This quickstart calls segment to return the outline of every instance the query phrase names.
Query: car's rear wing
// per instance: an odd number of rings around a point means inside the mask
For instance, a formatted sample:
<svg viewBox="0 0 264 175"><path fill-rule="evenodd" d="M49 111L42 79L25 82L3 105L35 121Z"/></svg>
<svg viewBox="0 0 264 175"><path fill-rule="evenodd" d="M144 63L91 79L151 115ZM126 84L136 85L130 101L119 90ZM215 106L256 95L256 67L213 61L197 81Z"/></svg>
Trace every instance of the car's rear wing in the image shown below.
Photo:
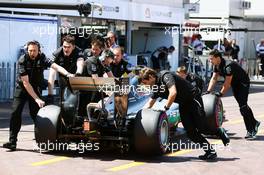
<svg viewBox="0 0 264 175"><path fill-rule="evenodd" d="M70 77L69 79L69 83L72 90L80 90L93 91L108 90L113 86L115 86L115 79L113 78L107 78L99 77L95 79L94 79L90 77ZM109 89L106 89L107 88Z"/></svg>
<svg viewBox="0 0 264 175"><path fill-rule="evenodd" d="M96 78L88 77L70 77L69 80L69 84L71 89L74 90L94 91L117 92L119 87L124 87L124 85L129 85L129 78L108 78L100 77Z"/></svg>

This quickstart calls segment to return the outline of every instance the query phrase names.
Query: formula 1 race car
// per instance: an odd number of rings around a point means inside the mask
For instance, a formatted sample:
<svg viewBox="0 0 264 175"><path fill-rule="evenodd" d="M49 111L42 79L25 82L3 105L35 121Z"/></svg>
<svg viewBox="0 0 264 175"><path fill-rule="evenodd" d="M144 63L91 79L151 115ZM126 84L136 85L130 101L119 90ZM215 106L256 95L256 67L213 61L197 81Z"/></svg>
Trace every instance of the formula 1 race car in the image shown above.
<svg viewBox="0 0 264 175"><path fill-rule="evenodd" d="M163 109L167 99L158 99L153 108L149 109L144 108L150 97L150 92L148 88L138 85L137 76L128 78L101 78L93 79L89 77L73 77L69 78L69 89L70 91L60 106L52 105L48 105L40 109L35 124L35 135L36 141L41 149L48 149L47 144L54 143L78 143L82 142L97 143L113 143L123 152L133 148L138 152L146 154L162 154L166 152L166 147L175 135L176 129L180 120L178 108L178 104L174 103L166 113ZM201 127L204 127L203 133L214 135L217 129L222 126L223 110L221 100L214 95L208 94L203 96L206 115L202 121ZM97 103L91 103L87 105L87 117L78 116L78 95L80 90L93 91L99 91L102 95L101 100ZM113 94L106 98L104 94L110 92Z"/></svg>

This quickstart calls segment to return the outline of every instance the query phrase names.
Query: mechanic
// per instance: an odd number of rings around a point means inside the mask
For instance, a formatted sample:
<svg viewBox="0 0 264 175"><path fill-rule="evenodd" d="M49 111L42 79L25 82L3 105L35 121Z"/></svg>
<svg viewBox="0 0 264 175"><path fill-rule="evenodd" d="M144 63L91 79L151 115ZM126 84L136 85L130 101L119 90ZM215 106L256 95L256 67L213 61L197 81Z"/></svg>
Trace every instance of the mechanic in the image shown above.
<svg viewBox="0 0 264 175"><path fill-rule="evenodd" d="M256 136L260 122L255 119L252 111L247 102L248 101L248 97L250 84L250 80L246 72L241 68L237 62L233 61L229 62L229 63L224 59L223 59L221 54L218 50L214 50L209 53L209 59L212 64L213 64L214 68L213 74L208 86L207 93L210 93L213 89L218 80L218 76L223 76L225 79L224 83L220 91L215 94L221 97L227 92L230 87L232 87L233 94L235 98L238 103L240 110L240 112L243 117L247 132L247 133L245 137L247 139L252 139L256 138Z"/></svg>
<svg viewBox="0 0 264 175"><path fill-rule="evenodd" d="M155 71L159 72L161 69L160 60L163 59L165 60L166 54L168 51L168 49L164 46L162 46L158 48L151 54L152 67Z"/></svg>
<svg viewBox="0 0 264 175"><path fill-rule="evenodd" d="M175 50L175 47L173 46L171 46L168 48L164 46L162 46L158 48L151 54L151 60L153 65L153 69L157 71L158 73L161 70L169 70L170 68L170 66L168 60L168 54L172 54Z"/></svg>
<svg viewBox="0 0 264 175"><path fill-rule="evenodd" d="M165 111L169 109L173 102L179 103L179 109L182 123L186 131L189 138L194 142L200 144L204 150L205 154L198 157L203 160L214 159L218 156L215 151L208 141L202 136L198 129L195 125L195 116L198 112L197 104L194 99L194 94L192 85L188 82L177 75L168 71L161 71L160 73L156 73L156 71L150 68L143 68L139 76L139 82L140 82L146 85L152 86L156 85L160 88L155 92L154 92L148 104L148 108L152 107L156 101L157 97L168 98L166 105L164 107ZM165 91L161 88L165 85Z"/></svg>
<svg viewBox="0 0 264 175"><path fill-rule="evenodd" d="M204 108L203 100L202 99L202 95L204 83L203 79L199 76L195 74L191 73L187 73L187 70L185 66L182 66L177 69L176 74L182 78L190 82L195 89L194 91L195 93L194 98L199 102L199 106L200 116L203 117L206 115ZM230 140L224 128L220 127L222 128L218 128L216 135L220 138L225 146L229 144Z"/></svg>
<svg viewBox="0 0 264 175"><path fill-rule="evenodd" d="M108 58L113 58L114 56L112 52L108 50L106 52L104 49L104 44L101 40L97 39L96 39L91 42L91 49L86 49L84 52L84 56L86 59L84 69L84 75L90 77L96 78L99 77L103 77L104 73L106 73L108 77L113 77L113 75L109 67L113 60ZM102 56L101 54L103 53L106 54L106 55ZM113 56L106 56L108 55L107 54L111 55Z"/></svg>
<svg viewBox="0 0 264 175"><path fill-rule="evenodd" d="M109 67L112 61L114 56L112 52L108 50L104 52L104 44L101 40L97 39L94 39L91 43L91 49L88 49L84 50L84 56L86 60L84 66L85 64L84 69L83 76L95 78L99 77L103 77L105 73L109 77L113 77L113 75ZM81 91L80 95L79 110L79 115L82 116L87 116L86 111L86 107L88 103L93 102L98 102L101 98L101 94L98 92L93 92Z"/></svg>
<svg viewBox="0 0 264 175"><path fill-rule="evenodd" d="M34 122L37 115L39 109L45 105L45 102L41 98L41 86L44 80L44 74L43 76L44 69L47 69L47 67L50 67L64 75L69 74L65 69L50 60L46 57L44 53L41 53L40 48L40 44L36 41L29 41L26 46L27 52L19 58L17 66L17 71L18 75L17 77L13 103L12 108L9 131L10 131L9 141L2 146L15 152L16 148L17 137L21 127L21 117L24 106L27 101L29 105L30 114Z"/></svg>
<svg viewBox="0 0 264 175"><path fill-rule="evenodd" d="M194 88L195 86L195 97L198 97L196 98L199 102L203 102L198 99L201 97L203 91L204 83L203 79L199 76L193 73L187 73L187 70L185 66L181 66L179 67L178 68L176 72L177 75L184 79L185 79L190 82L193 86Z"/></svg>
<svg viewBox="0 0 264 175"><path fill-rule="evenodd" d="M132 71L128 70L128 62L124 60L123 55L124 53L122 48L121 47L117 47L113 49L114 59L113 63L110 66L111 69L114 76L117 77L122 77L122 75L126 74L124 73L128 74Z"/></svg>
<svg viewBox="0 0 264 175"><path fill-rule="evenodd" d="M75 45L75 37L70 35L67 35L63 37L62 41L63 43L61 47L56 50L53 54L53 59L55 63L66 69L69 73L65 76L63 74L59 74L60 95L61 99L62 101L63 99L65 89L67 86L67 79L66 77L73 75L71 74L77 75L81 75L83 71L84 63L84 57L83 53L81 49ZM52 96L53 92L54 80L56 72L55 70L51 69L50 72L48 83L48 92L49 96Z"/></svg>

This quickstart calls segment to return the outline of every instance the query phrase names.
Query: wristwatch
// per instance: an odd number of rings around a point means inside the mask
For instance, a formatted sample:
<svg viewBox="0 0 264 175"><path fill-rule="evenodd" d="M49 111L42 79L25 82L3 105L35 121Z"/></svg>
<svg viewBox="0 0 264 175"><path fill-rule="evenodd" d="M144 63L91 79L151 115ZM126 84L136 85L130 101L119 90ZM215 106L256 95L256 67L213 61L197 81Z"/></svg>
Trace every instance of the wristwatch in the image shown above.
<svg viewBox="0 0 264 175"><path fill-rule="evenodd" d="M170 107L168 107L165 105L164 107L165 111L169 110Z"/></svg>

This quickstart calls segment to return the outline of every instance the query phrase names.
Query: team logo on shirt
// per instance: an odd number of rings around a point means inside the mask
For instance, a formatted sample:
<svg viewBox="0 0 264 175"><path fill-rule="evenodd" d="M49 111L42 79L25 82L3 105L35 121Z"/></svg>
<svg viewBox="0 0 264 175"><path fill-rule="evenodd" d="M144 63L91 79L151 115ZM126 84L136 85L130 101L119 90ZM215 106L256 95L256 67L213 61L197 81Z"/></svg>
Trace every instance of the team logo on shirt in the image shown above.
<svg viewBox="0 0 264 175"><path fill-rule="evenodd" d="M92 71L96 72L95 71L97 70L96 65L92 64L91 67Z"/></svg>
<svg viewBox="0 0 264 175"><path fill-rule="evenodd" d="M232 71L230 66L226 67L226 74L231 74Z"/></svg>

